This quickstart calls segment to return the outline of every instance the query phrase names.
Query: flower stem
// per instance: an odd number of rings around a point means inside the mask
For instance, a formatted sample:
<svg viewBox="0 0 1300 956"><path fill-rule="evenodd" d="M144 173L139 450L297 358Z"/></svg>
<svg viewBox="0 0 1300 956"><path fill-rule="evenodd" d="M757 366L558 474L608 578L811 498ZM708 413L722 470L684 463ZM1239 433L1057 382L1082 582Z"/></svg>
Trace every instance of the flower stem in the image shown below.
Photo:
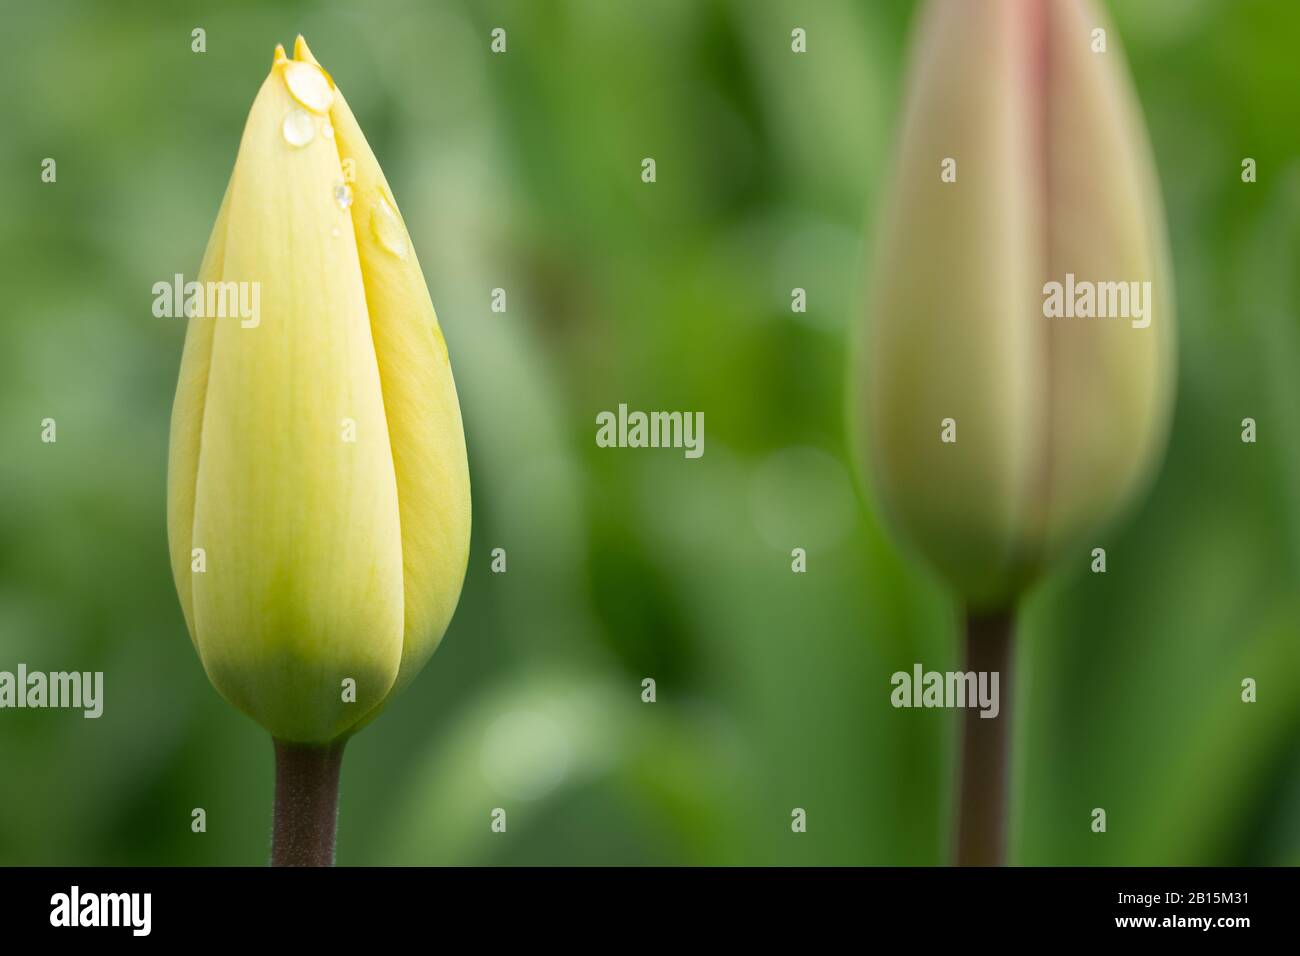
<svg viewBox="0 0 1300 956"><path fill-rule="evenodd" d="M275 739L276 781L271 866L333 866L339 779L344 741L319 746L291 743Z"/></svg>
<svg viewBox="0 0 1300 956"><path fill-rule="evenodd" d="M1004 611L985 615L967 613L965 623L965 670L999 674L997 717L983 717L981 707L966 707L963 711L963 731L958 799L958 817L955 861L958 866L999 866L1004 862L1008 782L1012 652L1014 628L1013 611Z"/></svg>

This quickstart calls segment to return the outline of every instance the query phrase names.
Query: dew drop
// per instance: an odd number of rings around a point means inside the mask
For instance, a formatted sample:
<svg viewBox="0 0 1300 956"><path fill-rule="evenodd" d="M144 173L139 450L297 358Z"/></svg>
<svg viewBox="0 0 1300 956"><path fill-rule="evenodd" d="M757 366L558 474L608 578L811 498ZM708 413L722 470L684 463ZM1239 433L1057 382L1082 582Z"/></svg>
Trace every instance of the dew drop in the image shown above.
<svg viewBox="0 0 1300 956"><path fill-rule="evenodd" d="M288 61L283 68L283 76L289 91L293 98L309 110L319 114L327 112L332 104L333 94L330 83L321 69L315 65L304 61Z"/></svg>
<svg viewBox="0 0 1300 956"><path fill-rule="evenodd" d="M321 132L323 137L328 140L332 140L334 137L334 130L331 123L327 120L322 123Z"/></svg>
<svg viewBox="0 0 1300 956"><path fill-rule="evenodd" d="M408 246L406 232L392 206L383 195L379 195L371 213L371 229L379 243L389 252L401 258L406 258Z"/></svg>
<svg viewBox="0 0 1300 956"><path fill-rule="evenodd" d="M351 187L346 183L339 183L334 187L333 194L335 202L341 210L346 210L351 206L353 199L353 195Z"/></svg>
<svg viewBox="0 0 1300 956"><path fill-rule="evenodd" d="M282 129L285 140L292 145L300 148L306 146L314 139L316 130L314 118L307 112L300 108L294 108L285 116Z"/></svg>
<svg viewBox="0 0 1300 956"><path fill-rule="evenodd" d="M331 236L336 238L340 236L341 232L338 227L334 227L331 231Z"/></svg>

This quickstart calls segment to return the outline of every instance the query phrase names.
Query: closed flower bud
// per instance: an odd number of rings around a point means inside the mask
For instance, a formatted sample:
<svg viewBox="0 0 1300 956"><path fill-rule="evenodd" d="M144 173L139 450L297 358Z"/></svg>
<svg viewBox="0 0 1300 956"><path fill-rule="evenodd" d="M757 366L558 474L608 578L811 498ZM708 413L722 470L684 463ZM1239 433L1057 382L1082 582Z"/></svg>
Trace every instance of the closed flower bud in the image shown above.
<svg viewBox="0 0 1300 956"><path fill-rule="evenodd" d="M470 492L462 422L448 354L411 242L385 178L342 95L299 38L292 60L280 49L253 105L198 278L204 288L253 289L258 315L190 317L172 418L168 487L169 540L174 574L188 629L207 673L221 694L284 742L322 744L352 733L417 672L438 644L456 607L466 567L470 529Z"/></svg>
<svg viewBox="0 0 1300 956"><path fill-rule="evenodd" d="M893 183L878 239L865 334L861 341L855 399L865 468L891 523L903 532L974 609L1005 606L1063 549L1104 528L1143 489L1164 449L1174 385L1174 311L1161 204L1149 146L1116 37L1089 0L932 0L919 21Z"/></svg>

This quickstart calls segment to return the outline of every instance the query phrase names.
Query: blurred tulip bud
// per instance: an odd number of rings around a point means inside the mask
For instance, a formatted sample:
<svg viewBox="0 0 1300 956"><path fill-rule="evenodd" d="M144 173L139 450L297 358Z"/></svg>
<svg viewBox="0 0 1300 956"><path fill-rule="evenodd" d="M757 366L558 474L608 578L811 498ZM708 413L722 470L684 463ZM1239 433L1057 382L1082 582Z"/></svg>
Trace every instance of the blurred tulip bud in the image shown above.
<svg viewBox="0 0 1300 956"><path fill-rule="evenodd" d="M456 607L466 568L470 533L470 493L462 422L448 354L414 251L385 178L344 99L299 37L292 60L280 49L250 111L230 181L201 268L199 283L248 284L259 291L257 321L208 316L189 319L172 420L168 485L169 540L174 574L188 628L207 673L221 694L283 741L322 744L353 732L417 672L438 644Z"/></svg>
<svg viewBox="0 0 1300 956"><path fill-rule="evenodd" d="M976 610L1006 606L1063 549L1100 530L1142 491L1163 451L1174 391L1173 298L1159 190L1145 132L1116 38L1089 0L931 0L920 18L893 185L878 241L868 322L861 342L855 399L862 461L888 517Z"/></svg>

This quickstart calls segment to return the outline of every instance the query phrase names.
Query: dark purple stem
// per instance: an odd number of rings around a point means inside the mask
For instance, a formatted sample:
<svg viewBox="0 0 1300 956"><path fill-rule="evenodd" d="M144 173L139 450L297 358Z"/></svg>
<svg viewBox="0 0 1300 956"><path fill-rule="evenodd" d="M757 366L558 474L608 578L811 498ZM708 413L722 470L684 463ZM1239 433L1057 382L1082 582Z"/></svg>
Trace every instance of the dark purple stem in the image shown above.
<svg viewBox="0 0 1300 956"><path fill-rule="evenodd" d="M982 717L980 707L964 708L955 863L960 866L999 866L1004 862L1007 809L1010 728L1011 672L1014 626L1013 614L1009 611L983 615L967 613L965 632L965 671L999 673L999 709L996 717Z"/></svg>
<svg viewBox="0 0 1300 956"><path fill-rule="evenodd" d="M271 866L333 866L339 779L344 742L318 746L290 743L275 739L276 781Z"/></svg>

